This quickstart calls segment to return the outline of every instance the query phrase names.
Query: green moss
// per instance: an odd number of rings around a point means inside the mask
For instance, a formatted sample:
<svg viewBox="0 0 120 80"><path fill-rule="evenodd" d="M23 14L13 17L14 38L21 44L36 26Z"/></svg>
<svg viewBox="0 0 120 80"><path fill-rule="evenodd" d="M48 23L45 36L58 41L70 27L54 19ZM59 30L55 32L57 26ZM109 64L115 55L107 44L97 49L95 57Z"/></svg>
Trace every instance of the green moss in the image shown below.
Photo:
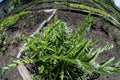
<svg viewBox="0 0 120 80"><path fill-rule="evenodd" d="M29 12L20 12L20 13L12 15L13 16L10 16L1 22L0 27L8 27L14 25L20 18L22 16L28 13Z"/></svg>
<svg viewBox="0 0 120 80"><path fill-rule="evenodd" d="M91 11L92 12L94 12L102 15L103 16L110 17L110 15L104 11L103 10L92 8L94 7L87 6L83 4L70 4L70 7L79 8Z"/></svg>

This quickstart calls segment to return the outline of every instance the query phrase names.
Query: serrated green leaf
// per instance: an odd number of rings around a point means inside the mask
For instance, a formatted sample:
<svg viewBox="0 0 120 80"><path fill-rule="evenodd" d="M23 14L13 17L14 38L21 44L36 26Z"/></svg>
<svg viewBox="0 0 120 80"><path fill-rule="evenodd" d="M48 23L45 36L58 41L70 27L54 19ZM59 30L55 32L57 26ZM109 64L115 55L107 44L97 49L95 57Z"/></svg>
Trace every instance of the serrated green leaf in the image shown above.
<svg viewBox="0 0 120 80"><path fill-rule="evenodd" d="M45 69L43 65L38 68L40 74L44 72L44 68Z"/></svg>

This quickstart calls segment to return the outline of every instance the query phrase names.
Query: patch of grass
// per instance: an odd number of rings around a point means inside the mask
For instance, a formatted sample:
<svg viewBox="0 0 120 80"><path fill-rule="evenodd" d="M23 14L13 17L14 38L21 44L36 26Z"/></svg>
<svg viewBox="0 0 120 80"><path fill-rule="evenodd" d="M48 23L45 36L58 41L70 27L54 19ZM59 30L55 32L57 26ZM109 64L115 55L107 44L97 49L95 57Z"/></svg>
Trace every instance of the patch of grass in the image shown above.
<svg viewBox="0 0 120 80"><path fill-rule="evenodd" d="M20 18L22 16L28 13L29 12L20 12L20 13L12 15L6 18L1 22L0 27L8 27L14 25Z"/></svg>
<svg viewBox="0 0 120 80"><path fill-rule="evenodd" d="M104 17L105 15L106 18L110 17L110 15L104 11L103 10L92 8L94 7L87 6L83 4L70 4L70 7L83 9L88 10L92 12L94 12L100 14Z"/></svg>

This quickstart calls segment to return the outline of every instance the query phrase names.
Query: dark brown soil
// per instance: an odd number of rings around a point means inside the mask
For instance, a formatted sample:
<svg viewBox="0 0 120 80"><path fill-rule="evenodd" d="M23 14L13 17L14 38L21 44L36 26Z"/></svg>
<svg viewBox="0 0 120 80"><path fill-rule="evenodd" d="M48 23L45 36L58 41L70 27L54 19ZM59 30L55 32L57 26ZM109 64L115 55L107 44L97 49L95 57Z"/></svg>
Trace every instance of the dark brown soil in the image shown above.
<svg viewBox="0 0 120 80"><path fill-rule="evenodd" d="M9 27L7 31L9 38L8 36L8 41L6 46L6 50L4 52L0 53L0 69L2 69L2 67L11 62L10 59L16 57L17 53L18 53L20 48L23 44L19 38L18 38L20 34L23 34L28 36L32 34L37 28L40 24L41 22L48 18L48 15L49 17L51 13L48 13L36 11L37 12L32 12L22 17L21 18L15 25ZM95 22L92 26L87 38L90 39L99 39L99 41L94 47L100 46L104 46L107 42L114 44L115 42L114 34L114 30L117 29L116 27L108 22L105 21L105 20L98 17L96 17L96 21ZM57 15L58 18L64 21L75 31L77 24L84 20L86 16L86 14L81 13L67 12L61 11L57 11L56 15ZM113 57L115 56L118 60L120 56L118 53L119 51L116 47L112 49L101 54L98 60L99 61L100 61L107 58ZM16 69L12 69L7 72L4 77L1 76L0 80L6 80L4 79L13 80L22 80L19 74ZM109 78L104 80L113 80ZM119 80L118 77L117 79L113 79L115 80ZM111 76L107 76L107 78L109 77ZM31 66L27 67L30 68L30 67ZM114 77L113 75L112 77ZM34 73L34 70L33 71Z"/></svg>

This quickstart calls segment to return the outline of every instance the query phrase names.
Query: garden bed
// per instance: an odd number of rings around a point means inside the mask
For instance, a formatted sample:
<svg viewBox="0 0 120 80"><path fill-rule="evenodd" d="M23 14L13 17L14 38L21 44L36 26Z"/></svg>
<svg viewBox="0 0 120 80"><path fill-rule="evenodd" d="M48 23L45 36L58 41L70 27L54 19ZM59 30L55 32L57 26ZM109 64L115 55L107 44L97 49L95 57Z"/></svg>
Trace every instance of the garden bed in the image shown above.
<svg viewBox="0 0 120 80"><path fill-rule="evenodd" d="M23 44L19 38L17 37L21 34L25 34L23 35L29 36L35 32L35 31L42 22L48 18L51 14L52 13L44 13L46 12L36 10L35 12L31 12L28 14L22 17L21 18L15 25L11 26L7 29L8 36L8 40L7 44L5 48L4 55L10 56L12 58L18 55L16 54L20 52L19 51L20 48ZM96 19L94 24L93 24L87 37L87 39L99 39L99 42L95 45L94 46L95 48L98 44L100 46L104 46L106 43L107 42L115 44L116 43L116 39L114 31L115 30L117 29L116 26L97 16L95 16ZM76 31L76 28L77 24L84 20L85 18L88 14L71 12L69 11L57 11L56 14L58 18L58 19L62 20L67 23L67 25L75 31ZM116 60L119 59L120 56L118 52L119 52L119 49L115 47L114 48L108 51L109 52L103 52L105 53L101 54L98 60L98 62L104 59L109 58L115 56L116 58ZM10 80L21 80L19 77L18 79L16 78L20 75L18 74L16 74L16 70L12 69L13 70L8 71L6 75L6 77ZM31 65L26 65L27 69L31 72L29 73L33 73L37 74L35 65L33 64ZM110 76L106 76L104 77L109 79L104 79L107 80L113 80L109 78L112 77ZM53 19L51 19L49 23L52 23L53 21ZM14 73L13 75L9 75L12 73ZM118 79L115 80L119 80L119 77ZM113 77L114 77L114 75L112 76ZM9 63L8 61L7 63ZM4 65L6 65L5 63ZM14 78L13 76L14 74Z"/></svg>
<svg viewBox="0 0 120 80"><path fill-rule="evenodd" d="M94 47L99 46L104 46L107 42L115 44L116 42L115 43L115 38L114 36L115 34L113 30L118 29L113 25L98 17L96 17L96 21L95 22L92 26L90 31L87 37L87 39L94 39L92 38L97 39L99 39L98 43L95 45L94 46ZM88 14L84 15L86 14L82 14L71 12L59 11L58 10L56 14L59 19L62 20L67 23L67 25L75 31L76 31L76 28L77 24L84 20L87 15ZM116 53L120 52L119 51L118 49L114 47L114 48L108 51L103 53L103 55L102 53L98 59L98 62L102 60L105 60L107 58L116 57L116 60L115 61L119 59L120 55ZM26 65L26 66L31 73L37 74L39 72L35 71L37 70L37 67L33 64L29 65ZM101 79L104 78L106 80L110 80L110 78L111 76L107 76L109 75L101 77ZM52 20L48 23L50 23L54 20ZM113 78L114 76L114 75L112 76Z"/></svg>

